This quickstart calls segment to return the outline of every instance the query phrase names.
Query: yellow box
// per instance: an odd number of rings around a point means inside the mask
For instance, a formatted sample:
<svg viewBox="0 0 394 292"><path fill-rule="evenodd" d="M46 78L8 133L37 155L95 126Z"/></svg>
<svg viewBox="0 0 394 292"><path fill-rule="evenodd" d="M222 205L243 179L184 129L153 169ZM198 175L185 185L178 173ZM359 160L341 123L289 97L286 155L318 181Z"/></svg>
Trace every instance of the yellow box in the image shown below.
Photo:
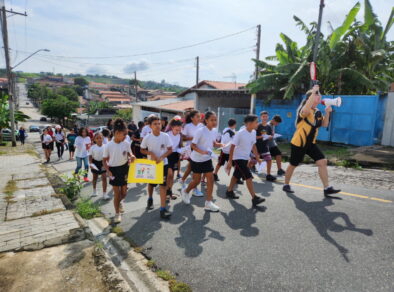
<svg viewBox="0 0 394 292"><path fill-rule="evenodd" d="M132 163L130 164L128 176L128 183L141 183L162 184L164 181L164 165L163 161L157 164L155 161L146 159L137 159Z"/></svg>

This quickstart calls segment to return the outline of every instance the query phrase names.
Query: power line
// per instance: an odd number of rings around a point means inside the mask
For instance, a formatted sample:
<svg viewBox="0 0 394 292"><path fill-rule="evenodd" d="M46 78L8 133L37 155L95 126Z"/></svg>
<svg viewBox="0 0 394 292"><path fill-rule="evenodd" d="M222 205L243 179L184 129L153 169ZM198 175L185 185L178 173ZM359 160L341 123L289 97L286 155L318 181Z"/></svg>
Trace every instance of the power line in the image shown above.
<svg viewBox="0 0 394 292"><path fill-rule="evenodd" d="M254 31L255 27L256 26L254 26L247 29L234 33L226 35L212 39L192 44L174 48L170 49L141 53L128 55L112 56L98 56L94 57L90 56L75 56L53 55L50 56L60 58L77 59L106 59L121 58L125 58L141 56L152 55L170 52L189 48L194 47L213 42L217 41L238 35L244 33L253 29Z"/></svg>

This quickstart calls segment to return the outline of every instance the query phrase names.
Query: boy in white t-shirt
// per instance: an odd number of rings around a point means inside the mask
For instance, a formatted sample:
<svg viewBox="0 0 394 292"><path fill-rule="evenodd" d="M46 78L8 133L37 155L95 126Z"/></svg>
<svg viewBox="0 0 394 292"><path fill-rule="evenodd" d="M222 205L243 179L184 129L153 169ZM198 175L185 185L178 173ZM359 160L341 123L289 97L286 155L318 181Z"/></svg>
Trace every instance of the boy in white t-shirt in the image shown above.
<svg viewBox="0 0 394 292"><path fill-rule="evenodd" d="M233 191L234 186L241 177L244 181L245 180L247 187L252 197L252 203L254 207L266 200L258 196L255 193L253 185L253 176L248 166L251 150L260 164L261 160L256 147L256 129L258 125L258 119L256 115L248 115L244 118L245 128L235 134L230 150L229 160L227 166L227 170L229 173L233 164L234 166L234 172L226 192L226 196L231 199L238 199L239 197Z"/></svg>
<svg viewBox="0 0 394 292"><path fill-rule="evenodd" d="M171 214L166 207L166 195L167 189L166 182L166 178L168 170L168 161L167 157L172 153L172 144L168 134L161 132L161 123L160 118L154 115L150 115L148 119L148 123L152 131L151 133L144 137L141 143L141 153L147 155L150 160L154 160L159 164L162 160L164 164L164 179L163 184L160 185L160 198L161 202L160 213L160 217L163 219L170 219ZM151 209L153 205L153 190L157 185L152 184L148 184L148 194L149 196L147 204L147 209Z"/></svg>
<svg viewBox="0 0 394 292"><path fill-rule="evenodd" d="M223 133L221 137L221 143L225 145L222 150L218 160L218 162L215 168L214 175L214 177L215 181L219 181L218 175L217 174L221 166L222 166L228 161L229 157L229 153L231 146L231 141L232 141L235 134L236 122L236 120L232 118L228 120L228 127L223 130Z"/></svg>

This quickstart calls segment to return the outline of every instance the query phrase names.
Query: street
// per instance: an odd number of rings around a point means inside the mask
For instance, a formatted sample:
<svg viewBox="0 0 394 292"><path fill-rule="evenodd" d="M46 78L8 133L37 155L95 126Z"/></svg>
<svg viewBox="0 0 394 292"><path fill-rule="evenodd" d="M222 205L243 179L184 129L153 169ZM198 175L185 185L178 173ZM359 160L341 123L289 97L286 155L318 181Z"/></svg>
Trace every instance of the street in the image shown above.
<svg viewBox="0 0 394 292"><path fill-rule="evenodd" d="M293 181L294 194L286 194L281 190L283 178L274 183L267 182L259 175L255 175L254 184L257 192L266 198L266 202L257 208L252 208L250 197L245 186L238 186L236 193L241 197L237 200L225 199L225 189L230 180L222 169L219 173L220 180L214 188L214 196L221 209L219 213L204 212L204 199L193 197L191 205L185 205L179 198L171 203L172 218L168 221L159 220L159 195L154 195L154 210L146 211L146 184L130 184L121 227L131 241L142 247L161 269L167 269L176 274L178 279L191 285L193 291L393 291L394 253L394 184L394 175L393 171L347 169L340 167L329 167L329 173L333 185L343 190L335 199L324 199L316 167L312 165L302 165L296 170ZM62 173L72 173L76 162L68 160L68 152L64 155L65 160L57 161L54 150L52 166ZM112 201L103 201L99 196L94 198L101 206L103 213L110 219L114 214ZM83 197L89 197L93 191L89 182L83 189ZM26 113L37 119L36 109L28 107ZM179 195L181 186L178 180L174 186L174 193ZM99 182L98 189L100 195L101 187ZM277 171L275 163L272 170Z"/></svg>

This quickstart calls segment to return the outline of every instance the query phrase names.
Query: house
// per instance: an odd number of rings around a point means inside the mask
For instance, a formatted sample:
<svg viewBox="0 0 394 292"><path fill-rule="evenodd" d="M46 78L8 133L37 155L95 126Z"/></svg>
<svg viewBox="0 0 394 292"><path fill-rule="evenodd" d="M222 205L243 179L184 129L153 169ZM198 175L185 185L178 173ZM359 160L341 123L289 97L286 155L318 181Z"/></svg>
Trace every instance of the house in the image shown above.
<svg viewBox="0 0 394 292"><path fill-rule="evenodd" d="M133 104L133 120L137 122L143 120L147 116L151 114L156 114L159 116L166 116L169 120L176 115L183 115L186 111L194 109L194 100L188 100L177 98L169 99L141 102Z"/></svg>

